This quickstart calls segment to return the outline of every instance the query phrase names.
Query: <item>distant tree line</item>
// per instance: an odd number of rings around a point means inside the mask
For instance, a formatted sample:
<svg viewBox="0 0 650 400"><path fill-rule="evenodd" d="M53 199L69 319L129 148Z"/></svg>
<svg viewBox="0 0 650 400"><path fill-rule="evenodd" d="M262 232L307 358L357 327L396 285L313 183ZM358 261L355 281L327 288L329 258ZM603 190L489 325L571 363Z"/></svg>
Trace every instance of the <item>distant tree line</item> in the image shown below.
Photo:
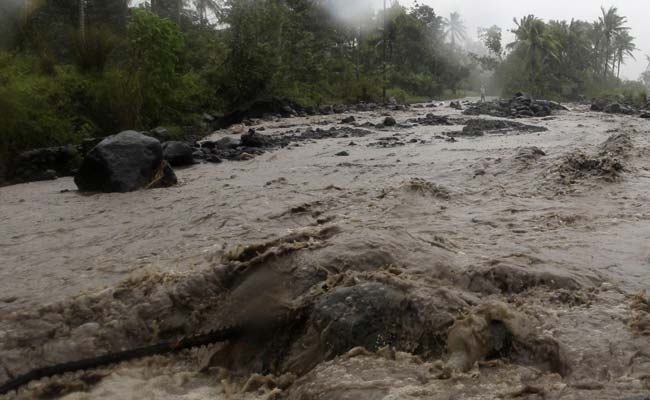
<svg viewBox="0 0 650 400"><path fill-rule="evenodd" d="M635 39L626 25L627 19L619 14L617 8L613 7L608 9L601 8L602 15L597 21L591 22L577 20L565 21L544 21L532 15L515 20L515 42L507 45L508 54L497 70L497 74L504 85L506 91L525 89L540 94L567 96L612 90L621 85L620 77L621 67L628 59L633 59L636 50Z"/></svg>
<svg viewBox="0 0 650 400"><path fill-rule="evenodd" d="M403 102L450 97L478 91L484 84L494 93L510 94L522 90L549 97L575 97L580 94L639 89L641 82L625 83L619 79L621 66L635 53L634 39L616 8L603 9L599 21L543 21L531 15L514 21L515 43L503 44L501 27L481 28L475 40L467 32L461 15L452 12L447 18L437 14L433 8L417 3L407 8L392 0L386 10L369 9L344 23L327 10L333 0L153 0L132 4L127 0L11 0L12 8L2 3L6 16L0 29L5 29L0 60L0 157L33 147L77 141L84 137L110 134L125 128L149 128L164 124L174 130L193 124L203 112L226 113L261 98L284 97L305 105L366 101L380 102L391 96ZM641 80L650 85L650 71Z"/></svg>

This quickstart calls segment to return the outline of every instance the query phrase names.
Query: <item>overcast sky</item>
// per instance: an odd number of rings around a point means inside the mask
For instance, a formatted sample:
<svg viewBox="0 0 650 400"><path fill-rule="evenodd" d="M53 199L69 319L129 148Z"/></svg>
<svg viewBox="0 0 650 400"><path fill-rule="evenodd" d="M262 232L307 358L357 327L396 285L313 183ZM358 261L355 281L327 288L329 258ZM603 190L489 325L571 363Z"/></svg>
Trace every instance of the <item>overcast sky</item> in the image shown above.
<svg viewBox="0 0 650 400"><path fill-rule="evenodd" d="M503 29L504 33L514 27L513 18L532 14L546 20L551 19L570 20L571 18L594 21L601 15L600 6L613 6L619 8L619 14L628 17L628 25L631 29L631 33L636 39L637 46L640 50L635 53L636 61L629 59L620 73L629 79L637 79L647 66L645 55L650 53L650 0L612 0L600 2L593 0L420 0L420 3L432 6L438 15L448 16L450 12L458 11L465 21L469 35L476 36L477 28L498 25ZM512 42L512 35L504 35L504 44ZM412 0L403 0L399 2L407 7L412 5Z"/></svg>

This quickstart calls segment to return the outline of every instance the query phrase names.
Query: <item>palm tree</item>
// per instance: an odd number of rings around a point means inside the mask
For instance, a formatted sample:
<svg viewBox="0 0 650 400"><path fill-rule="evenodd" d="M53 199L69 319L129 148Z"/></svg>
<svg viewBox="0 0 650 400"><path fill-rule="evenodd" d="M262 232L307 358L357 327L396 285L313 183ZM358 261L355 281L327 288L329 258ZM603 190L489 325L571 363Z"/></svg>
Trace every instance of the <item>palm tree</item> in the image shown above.
<svg viewBox="0 0 650 400"><path fill-rule="evenodd" d="M208 13L211 12L216 16L219 16L222 10L222 2L219 0L194 0L194 5L199 15L200 24L205 25L208 21Z"/></svg>
<svg viewBox="0 0 650 400"><path fill-rule="evenodd" d="M456 12L452 12L449 18L445 18L444 22L445 28L445 36L449 38L451 42L452 47L455 47L456 41L459 40L464 40L466 37L466 28L461 18L460 14Z"/></svg>
<svg viewBox="0 0 650 400"><path fill-rule="evenodd" d="M634 42L635 38L631 36L627 30L623 30L614 37L613 45L615 50L614 54L615 58L614 61L613 66L618 62L617 78L620 79L620 72L621 64L625 64L625 58L629 57L636 61L633 53L637 50L636 46Z"/></svg>
<svg viewBox="0 0 650 400"><path fill-rule="evenodd" d="M604 77L606 77L609 70L609 62L612 51L612 42L615 36L628 29L630 29L624 26L627 21L626 17L619 16L617 7L611 7L607 10L601 6L602 16L598 18L602 28L602 33L604 40L605 57L604 58ZM612 71L614 67L612 64Z"/></svg>
<svg viewBox="0 0 650 400"><path fill-rule="evenodd" d="M547 29L547 25L541 20L532 15L528 15L520 20L514 19L517 29L513 31L516 37L516 41L508 45L509 48L515 48L523 53L527 59L529 75L529 79L532 91L538 89L538 81L539 75L545 64L552 60L558 60L560 45L549 33Z"/></svg>

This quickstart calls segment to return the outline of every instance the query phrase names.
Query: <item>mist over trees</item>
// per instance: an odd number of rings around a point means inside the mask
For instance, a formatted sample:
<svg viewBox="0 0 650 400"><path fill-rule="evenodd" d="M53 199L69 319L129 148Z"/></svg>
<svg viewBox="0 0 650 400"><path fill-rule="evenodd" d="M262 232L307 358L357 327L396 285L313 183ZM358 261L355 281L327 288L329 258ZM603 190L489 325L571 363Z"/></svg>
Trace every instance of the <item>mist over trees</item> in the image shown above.
<svg viewBox="0 0 650 400"><path fill-rule="evenodd" d="M477 92L481 86L488 86L490 93L508 95L520 90L555 99L594 95L608 91L639 91L650 85L650 71L634 82L620 81L620 67L635 54L634 37L616 8L604 9L598 21L544 21L532 15L514 19L512 27L487 27L474 34L467 31L461 14L439 15L434 8L416 3L408 8L393 0L384 11L356 1L353 9L340 9L351 2L332 0L156 0L135 4L125 0L13 0L3 3L3 40L0 55L0 108L3 114L0 156L30 148L77 141L85 137L111 134L124 128L181 127L191 125L205 112L214 114L230 112L257 99L275 97L287 98L304 105L385 101L384 94L403 102L460 96ZM513 30L516 40L512 43L503 43L503 31Z"/></svg>

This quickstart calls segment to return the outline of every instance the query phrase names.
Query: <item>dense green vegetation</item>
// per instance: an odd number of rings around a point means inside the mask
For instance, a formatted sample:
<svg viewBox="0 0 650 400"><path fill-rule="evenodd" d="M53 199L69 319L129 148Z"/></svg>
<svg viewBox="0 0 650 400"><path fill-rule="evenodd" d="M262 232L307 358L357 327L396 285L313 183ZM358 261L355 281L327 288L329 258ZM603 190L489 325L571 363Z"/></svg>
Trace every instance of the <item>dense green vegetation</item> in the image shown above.
<svg viewBox="0 0 650 400"><path fill-rule="evenodd" d="M203 113L226 113L259 98L283 97L305 105L363 101L380 102L390 96L402 101L458 96L488 86L491 92L507 95L520 90L555 99L616 92L641 93L650 83L650 71L633 83L619 80L620 67L635 51L634 39L615 8L604 10L600 21L543 21L531 15L514 21L515 43L503 43L501 27L480 29L477 42L472 42L459 13L443 18L430 7L418 4L407 8L394 1L387 10L370 10L341 18L324 7L332 0L161 0L129 7L128 0L11 0L15 7L2 10L10 19L4 26L0 65L0 157L34 147L74 142L84 137L105 135L127 128L147 129L161 124L174 127L195 125Z"/></svg>
<svg viewBox="0 0 650 400"><path fill-rule="evenodd" d="M496 72L497 80L507 92L525 90L536 94L558 98L575 97L580 94L592 96L618 92L644 92L647 88L642 80L631 82L620 82L620 69L627 59L633 58L636 47L634 40L626 26L626 18L619 15L617 8L601 9L603 15L594 23L578 20L545 22L532 15L514 21L516 27L513 31L517 40L507 46L509 52L505 60L498 67Z"/></svg>

